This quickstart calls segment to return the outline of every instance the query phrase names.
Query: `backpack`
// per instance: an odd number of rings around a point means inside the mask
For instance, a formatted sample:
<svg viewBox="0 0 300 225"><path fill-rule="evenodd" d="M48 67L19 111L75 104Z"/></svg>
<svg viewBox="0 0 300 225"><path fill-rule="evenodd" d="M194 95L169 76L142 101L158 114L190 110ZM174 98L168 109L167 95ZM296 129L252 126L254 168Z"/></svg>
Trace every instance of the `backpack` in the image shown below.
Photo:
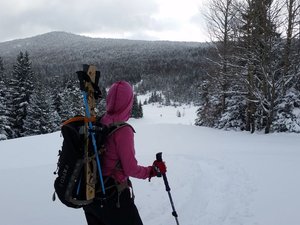
<svg viewBox="0 0 300 225"><path fill-rule="evenodd" d="M55 191L53 195L53 202L55 199L55 193L63 204L72 208L79 208L91 204L94 200L94 195L91 199L86 195L88 187L86 180L86 175L85 166L88 162L96 165L95 154L92 143L91 136L90 134L88 140L85 140L85 132L87 132L86 124L87 118L83 116L76 116L64 122L61 128L61 132L63 137L62 149L59 152L58 157L57 170L53 173L58 175L57 176L54 182L54 187ZM97 154L102 155L105 150L105 144L106 138L118 129L124 126L131 126L125 122L115 123L107 126L94 118L92 122L93 126L93 132L94 132L98 150ZM92 172L92 182L95 188L98 181L97 176L98 172L95 165ZM89 148L87 154L85 150L85 145L88 141Z"/></svg>

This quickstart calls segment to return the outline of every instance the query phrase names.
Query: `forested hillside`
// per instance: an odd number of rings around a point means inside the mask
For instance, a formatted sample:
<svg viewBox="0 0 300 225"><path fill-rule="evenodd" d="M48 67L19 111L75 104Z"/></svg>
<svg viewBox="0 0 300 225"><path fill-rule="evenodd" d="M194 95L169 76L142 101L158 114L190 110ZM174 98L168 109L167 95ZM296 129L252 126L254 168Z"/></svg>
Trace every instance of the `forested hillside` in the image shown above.
<svg viewBox="0 0 300 225"><path fill-rule="evenodd" d="M153 89L161 90L164 89L169 91L174 98L178 98L179 101L188 101L196 99L196 94L186 93L182 90L185 83L188 87L195 84L195 82L204 72L201 63L205 64L203 55L205 52L204 47L208 45L201 43L157 41L143 41L91 38L63 32L53 32L30 38L8 42L0 43L0 55L3 59L5 70L11 72L17 56L21 51L29 53L32 64L32 68L36 75L43 79L60 80L57 82L62 82L64 78L70 79L76 71L81 69L82 64L95 64L102 74L102 85L106 87L114 81L124 79L136 83L142 80L144 81L141 87L142 91Z"/></svg>
<svg viewBox="0 0 300 225"><path fill-rule="evenodd" d="M61 121L77 114L83 113L81 93L75 72L82 69L82 64L94 64L101 73L100 87L105 94L105 89L114 81L124 79L135 85L135 92L139 94L158 91L165 97L168 105L171 101L180 103L189 102L197 102L199 94L198 88L205 71L204 69L207 63L206 56L208 52L208 45L200 43L171 42L163 41L140 41L90 38L63 32L53 32L29 38L0 43L0 81L1 88L0 129L1 139L21 137L33 134L48 133L57 130ZM133 115L143 115L139 112L133 112ZM100 110L103 109L104 103L102 99ZM137 103L140 107L142 103Z"/></svg>

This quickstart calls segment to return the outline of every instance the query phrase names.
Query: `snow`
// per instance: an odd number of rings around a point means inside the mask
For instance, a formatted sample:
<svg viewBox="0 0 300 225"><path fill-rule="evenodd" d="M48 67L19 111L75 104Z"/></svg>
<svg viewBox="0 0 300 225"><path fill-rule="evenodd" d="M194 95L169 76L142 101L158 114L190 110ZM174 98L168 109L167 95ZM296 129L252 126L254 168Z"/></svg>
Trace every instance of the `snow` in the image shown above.
<svg viewBox="0 0 300 225"><path fill-rule="evenodd" d="M7 138L8 137L4 134L0 134L0 142L2 140L6 140Z"/></svg>
<svg viewBox="0 0 300 225"><path fill-rule="evenodd" d="M137 158L142 165L151 165L157 152L163 152L163 158L166 162L168 170L167 174L180 225L193 225L300 225L300 209L300 167L299 134L252 134L245 132L225 131L193 126L196 108L192 106L173 107L160 107L154 104L144 106L144 119L130 120L136 131L135 141ZM0 220L0 225L42 225L65 224L79 225L86 224L82 210L67 208L57 200L52 202L54 176L52 172L56 169L57 153L60 148L62 140L60 133L56 132L51 134L1 141L0 146L1 157L0 162L1 191ZM136 203L145 224L150 225L167 225L176 224L174 218L171 214L172 210L167 193L162 179L154 178L149 182L145 180L132 179L136 198ZM178 110L185 113L181 118L176 116Z"/></svg>

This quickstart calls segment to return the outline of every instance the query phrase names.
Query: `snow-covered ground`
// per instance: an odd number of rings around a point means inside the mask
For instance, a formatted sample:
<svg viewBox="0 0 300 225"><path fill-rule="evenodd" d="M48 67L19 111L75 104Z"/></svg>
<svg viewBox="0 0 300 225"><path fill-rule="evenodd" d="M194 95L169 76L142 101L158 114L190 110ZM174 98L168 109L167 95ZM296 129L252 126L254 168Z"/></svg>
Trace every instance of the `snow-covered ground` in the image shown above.
<svg viewBox="0 0 300 225"><path fill-rule="evenodd" d="M136 131L135 139L137 158L142 165L151 165L157 152L163 152L163 157L167 164L168 170L167 174L180 225L300 225L300 219L300 138L299 134L251 134L244 132L222 131L192 125L195 118L195 107L189 106L173 108L147 104L144 108L144 119L130 120ZM65 207L58 200L52 201L54 173L52 172L56 169L57 153L60 148L62 139L58 133L9 140L0 142L0 172L1 184L0 225L45 225L66 224L79 225L86 224L82 210L77 210ZM133 179L136 202L145 225L167 225L176 224L174 218L171 214L172 210L162 179L154 178L150 181ZM178 109L182 116L177 118Z"/></svg>

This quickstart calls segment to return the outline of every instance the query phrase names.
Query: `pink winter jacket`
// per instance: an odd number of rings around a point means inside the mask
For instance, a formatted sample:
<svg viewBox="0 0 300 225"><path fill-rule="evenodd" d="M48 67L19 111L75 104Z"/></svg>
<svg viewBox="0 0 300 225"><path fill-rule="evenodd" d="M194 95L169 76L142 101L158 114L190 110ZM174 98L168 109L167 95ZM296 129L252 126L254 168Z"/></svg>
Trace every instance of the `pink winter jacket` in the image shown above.
<svg viewBox="0 0 300 225"><path fill-rule="evenodd" d="M121 183L127 180L128 176L137 178L144 179L148 178L151 170L151 166L147 167L142 166L138 165L138 163L135 157L134 138L134 134L133 130L130 126L126 126L121 128L116 131L108 138L106 146L106 151L103 156L102 167L102 171L104 176L111 176ZM106 101L106 112L101 120L104 124L108 125L115 122L126 122L130 116L133 103L133 92L132 88L129 83L124 81L120 81L113 84L110 89L107 96ZM121 169L116 169L116 165L120 160L121 164Z"/></svg>

